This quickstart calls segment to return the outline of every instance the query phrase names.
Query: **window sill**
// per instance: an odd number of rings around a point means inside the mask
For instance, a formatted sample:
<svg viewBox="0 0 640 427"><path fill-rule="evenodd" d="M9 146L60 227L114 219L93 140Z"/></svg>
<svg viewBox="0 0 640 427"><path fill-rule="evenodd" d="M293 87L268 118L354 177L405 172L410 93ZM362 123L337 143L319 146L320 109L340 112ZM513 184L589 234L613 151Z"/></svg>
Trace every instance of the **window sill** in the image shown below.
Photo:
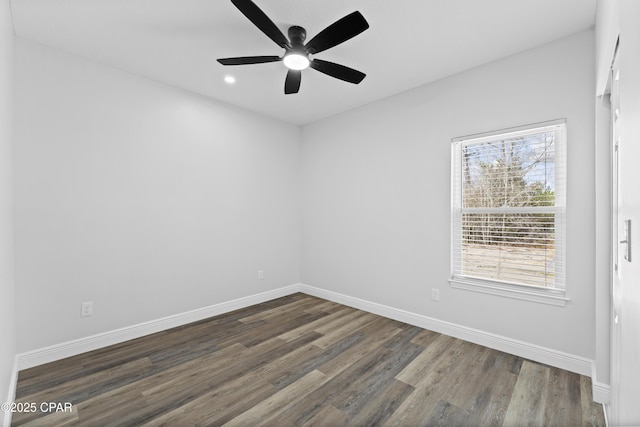
<svg viewBox="0 0 640 427"><path fill-rule="evenodd" d="M563 307L569 300L565 295L563 290L530 287L498 282L494 282L479 280L475 280L471 278L463 278L455 277L448 280L452 288L460 289L500 296L510 298Z"/></svg>

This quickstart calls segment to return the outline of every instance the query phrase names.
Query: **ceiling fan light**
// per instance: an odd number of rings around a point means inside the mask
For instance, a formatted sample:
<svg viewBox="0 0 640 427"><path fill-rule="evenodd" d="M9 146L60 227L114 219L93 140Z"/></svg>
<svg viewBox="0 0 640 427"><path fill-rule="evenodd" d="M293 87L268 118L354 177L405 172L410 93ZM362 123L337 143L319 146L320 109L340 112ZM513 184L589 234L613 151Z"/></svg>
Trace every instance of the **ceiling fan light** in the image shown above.
<svg viewBox="0 0 640 427"><path fill-rule="evenodd" d="M303 70L309 67L310 62L307 56L299 53L290 53L285 55L283 61L286 67L293 70Z"/></svg>

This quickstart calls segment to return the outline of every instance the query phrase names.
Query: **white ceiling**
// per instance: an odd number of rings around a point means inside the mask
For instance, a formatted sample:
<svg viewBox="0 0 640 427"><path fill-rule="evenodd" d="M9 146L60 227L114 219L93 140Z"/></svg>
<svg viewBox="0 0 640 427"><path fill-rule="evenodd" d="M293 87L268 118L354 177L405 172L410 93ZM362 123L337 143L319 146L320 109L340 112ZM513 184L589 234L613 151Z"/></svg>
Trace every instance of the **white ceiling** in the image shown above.
<svg viewBox="0 0 640 427"><path fill-rule="evenodd" d="M311 69L304 70L300 92L294 95L283 95L286 68L280 62L265 64L225 67L216 62L217 58L237 56L280 55L284 52L254 26L229 0L11 0L16 35L37 42L158 81L296 124L304 124L363 105L491 61L552 41L593 26L595 17L596 0L262 0L253 0L285 33L291 24L305 27L309 39L334 21L355 10L359 10L371 25L368 30L343 44L318 54L318 58L340 63L364 72L368 75L359 86L334 79ZM225 84L223 77L231 73L237 80L234 85Z"/></svg>

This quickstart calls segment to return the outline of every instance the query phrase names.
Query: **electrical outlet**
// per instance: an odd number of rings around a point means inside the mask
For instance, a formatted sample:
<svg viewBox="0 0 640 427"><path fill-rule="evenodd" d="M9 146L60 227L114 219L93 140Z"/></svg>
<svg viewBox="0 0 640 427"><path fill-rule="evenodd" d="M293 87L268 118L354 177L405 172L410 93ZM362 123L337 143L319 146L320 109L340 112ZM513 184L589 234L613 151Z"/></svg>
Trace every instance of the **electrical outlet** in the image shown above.
<svg viewBox="0 0 640 427"><path fill-rule="evenodd" d="M262 270L258 270L258 278L259 280L263 280L264 278L264 271Z"/></svg>
<svg viewBox="0 0 640 427"><path fill-rule="evenodd" d="M432 288L432 300L438 302L440 299L439 293L439 289Z"/></svg>
<svg viewBox="0 0 640 427"><path fill-rule="evenodd" d="M82 302L81 305L81 317L91 316L93 313L93 302Z"/></svg>

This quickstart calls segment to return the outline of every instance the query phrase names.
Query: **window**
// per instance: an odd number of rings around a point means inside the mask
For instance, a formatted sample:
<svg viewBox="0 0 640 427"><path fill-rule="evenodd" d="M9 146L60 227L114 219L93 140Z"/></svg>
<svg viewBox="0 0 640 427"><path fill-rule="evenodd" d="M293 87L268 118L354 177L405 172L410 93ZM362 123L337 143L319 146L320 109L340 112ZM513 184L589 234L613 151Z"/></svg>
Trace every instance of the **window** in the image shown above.
<svg viewBox="0 0 640 427"><path fill-rule="evenodd" d="M453 287L560 305L565 305L565 205L566 123L562 120L484 134L454 139L452 143L452 226L451 283Z"/></svg>

